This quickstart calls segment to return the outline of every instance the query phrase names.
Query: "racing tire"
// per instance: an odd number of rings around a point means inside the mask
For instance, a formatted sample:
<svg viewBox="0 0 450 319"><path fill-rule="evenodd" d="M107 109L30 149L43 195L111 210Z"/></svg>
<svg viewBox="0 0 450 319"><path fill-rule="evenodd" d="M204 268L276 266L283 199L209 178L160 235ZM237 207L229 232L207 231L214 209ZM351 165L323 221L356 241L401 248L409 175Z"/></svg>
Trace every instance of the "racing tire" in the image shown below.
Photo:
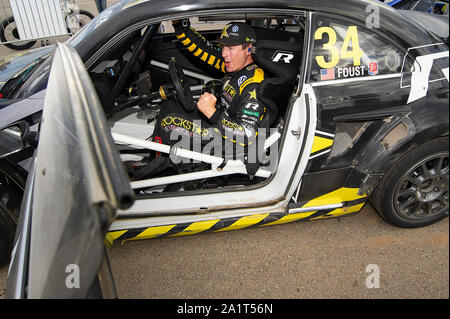
<svg viewBox="0 0 450 319"><path fill-rule="evenodd" d="M26 50L30 48L34 45L35 45L37 41L28 41L12 43L4 43L6 42L16 40L20 40L20 38L18 34L17 28L15 25L14 17L10 17L5 19L1 22L0 33L0 37L2 44L11 49L16 50ZM7 29L8 25L12 26L12 31L11 31L13 38L11 39L7 39L5 32Z"/></svg>
<svg viewBox="0 0 450 319"><path fill-rule="evenodd" d="M449 176L449 150L448 137L443 137L425 143L411 150L391 166L375 189L370 199L371 204L384 220L395 226L406 228L420 227L432 224L448 216L449 212L448 194Z"/></svg>

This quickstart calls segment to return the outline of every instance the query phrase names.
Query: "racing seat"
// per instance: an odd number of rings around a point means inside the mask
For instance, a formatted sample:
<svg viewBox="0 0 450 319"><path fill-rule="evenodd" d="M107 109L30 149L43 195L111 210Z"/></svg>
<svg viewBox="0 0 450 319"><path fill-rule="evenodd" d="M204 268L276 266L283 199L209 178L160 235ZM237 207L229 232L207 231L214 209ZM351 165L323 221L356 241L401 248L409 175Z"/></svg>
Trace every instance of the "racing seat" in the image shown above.
<svg viewBox="0 0 450 319"><path fill-rule="evenodd" d="M266 105L268 109L266 120L269 128L277 121L278 117L284 115L290 98L295 86L297 75L300 71L301 53L303 42L297 41L291 37L292 42L266 39L258 40L255 44L255 49L252 56L257 65L265 71L266 76L259 87L258 92L258 97L262 105ZM259 39L259 34L256 38Z"/></svg>

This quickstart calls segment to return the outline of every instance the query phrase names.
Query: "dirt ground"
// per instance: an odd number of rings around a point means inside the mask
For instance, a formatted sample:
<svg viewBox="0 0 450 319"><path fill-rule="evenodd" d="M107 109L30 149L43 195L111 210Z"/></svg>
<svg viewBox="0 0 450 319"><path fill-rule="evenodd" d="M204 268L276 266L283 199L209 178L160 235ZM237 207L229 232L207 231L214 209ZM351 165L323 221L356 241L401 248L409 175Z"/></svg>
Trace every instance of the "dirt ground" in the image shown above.
<svg viewBox="0 0 450 319"><path fill-rule="evenodd" d="M360 213L350 216L318 221L298 222L282 225L179 237L128 242L124 244L116 243L108 250L118 296L124 299L188 299L192 298L221 299L239 298L260 299L309 299L313 298L348 299L449 299L449 218L433 225L415 229L401 229L388 225L374 211L370 205L366 205ZM0 269L0 294L2 299L6 285L7 266ZM377 273L379 280L372 280Z"/></svg>

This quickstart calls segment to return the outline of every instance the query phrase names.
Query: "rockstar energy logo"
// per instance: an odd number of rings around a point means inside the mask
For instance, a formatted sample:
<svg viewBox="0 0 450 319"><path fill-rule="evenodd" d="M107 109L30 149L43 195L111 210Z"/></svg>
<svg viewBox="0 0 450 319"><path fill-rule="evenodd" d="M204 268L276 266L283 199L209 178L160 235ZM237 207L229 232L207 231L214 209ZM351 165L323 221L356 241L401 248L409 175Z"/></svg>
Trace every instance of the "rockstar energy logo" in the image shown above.
<svg viewBox="0 0 450 319"><path fill-rule="evenodd" d="M227 83L228 84L224 87L223 92L225 92L229 94L230 94L231 97L234 98L236 94L236 92L232 86Z"/></svg>
<svg viewBox="0 0 450 319"><path fill-rule="evenodd" d="M229 37L228 32L228 28L231 26L229 25L227 26L223 29L220 37L221 39L225 37L229 38L227 37Z"/></svg>
<svg viewBox="0 0 450 319"><path fill-rule="evenodd" d="M245 131L243 127L237 123L234 123L229 121L224 118L222 120L222 126L225 128L227 128L235 130L242 132L244 132Z"/></svg>
<svg viewBox="0 0 450 319"><path fill-rule="evenodd" d="M161 125L163 128L170 125L175 125L175 126L183 128L194 134L200 135L202 136L206 136L210 135L208 129L202 127L188 120L179 117L173 116L167 116L162 120Z"/></svg>

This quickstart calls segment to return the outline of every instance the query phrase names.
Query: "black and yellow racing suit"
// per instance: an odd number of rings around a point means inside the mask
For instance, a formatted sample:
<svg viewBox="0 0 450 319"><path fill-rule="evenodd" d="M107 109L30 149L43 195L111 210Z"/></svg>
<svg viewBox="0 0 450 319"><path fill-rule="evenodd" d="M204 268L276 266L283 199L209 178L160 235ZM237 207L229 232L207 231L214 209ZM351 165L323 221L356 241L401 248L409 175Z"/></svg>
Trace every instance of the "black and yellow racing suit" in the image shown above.
<svg viewBox="0 0 450 319"><path fill-rule="evenodd" d="M257 96L258 86L264 79L264 71L255 64L251 63L239 71L228 73L223 80L223 88L220 100L216 104L216 111L208 121L213 127L219 130L223 138L243 146L247 146L254 142L265 113L265 108L260 105ZM213 68L226 73L224 61L219 48L210 44L204 37L199 34L192 28L188 27L184 27L179 24L174 26L177 37L184 46L195 56Z"/></svg>

